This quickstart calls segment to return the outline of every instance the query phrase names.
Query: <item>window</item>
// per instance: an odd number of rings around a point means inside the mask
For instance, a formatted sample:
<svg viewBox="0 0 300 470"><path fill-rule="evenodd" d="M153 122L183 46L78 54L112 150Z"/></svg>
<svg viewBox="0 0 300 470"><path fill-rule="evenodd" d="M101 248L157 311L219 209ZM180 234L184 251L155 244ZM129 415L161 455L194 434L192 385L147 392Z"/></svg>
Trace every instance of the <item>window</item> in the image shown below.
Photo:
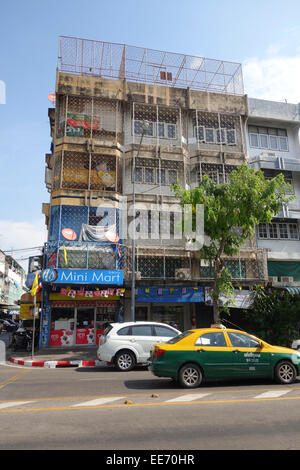
<svg viewBox="0 0 300 470"><path fill-rule="evenodd" d="M136 167L135 170L135 182L141 182L142 184L143 180L143 168L141 167Z"/></svg>
<svg viewBox="0 0 300 470"><path fill-rule="evenodd" d="M173 337L177 336L177 333L169 328L162 326L156 326L154 327L155 331L155 335L157 336L166 337Z"/></svg>
<svg viewBox="0 0 300 470"><path fill-rule="evenodd" d="M224 335L222 332L213 332L211 333L206 333L201 336L197 339L195 344L196 346L217 347L227 347Z"/></svg>
<svg viewBox="0 0 300 470"><path fill-rule="evenodd" d="M288 231L287 224L283 223L281 224L279 224L279 228L280 238L283 239L287 239L288 237Z"/></svg>
<svg viewBox="0 0 300 470"><path fill-rule="evenodd" d="M205 131L205 141L208 143L214 143L214 129L210 128L206 128Z"/></svg>
<svg viewBox="0 0 300 470"><path fill-rule="evenodd" d="M145 168L145 183L154 183L154 168Z"/></svg>
<svg viewBox="0 0 300 470"><path fill-rule="evenodd" d="M253 147L257 148L259 147L259 143L258 136L257 134L249 134L250 146Z"/></svg>
<svg viewBox="0 0 300 470"><path fill-rule="evenodd" d="M176 184L178 179L178 171L174 169L160 168L149 167L145 167L135 166L135 183L154 184L158 184L169 185Z"/></svg>
<svg viewBox="0 0 300 470"><path fill-rule="evenodd" d="M276 239L295 240L299 239L298 223L288 222L283 223L275 222L268 224L259 224L257 231L259 239Z"/></svg>
<svg viewBox="0 0 300 470"><path fill-rule="evenodd" d="M141 121L135 120L134 123L134 134L137 135L142 135L143 131L143 127L142 129L143 123L145 121ZM144 132L144 136L146 136L150 137L154 136L154 129L153 122L149 122L148 120L149 126Z"/></svg>
<svg viewBox="0 0 300 470"><path fill-rule="evenodd" d="M261 223L263 224L259 224L259 229L258 227L259 233L259 238L268 238L267 225L268 224Z"/></svg>
<svg viewBox="0 0 300 470"><path fill-rule="evenodd" d="M123 328L118 331L117 334L118 335L122 335L120 336L126 335L130 335L130 328L129 326L124 328Z"/></svg>
<svg viewBox="0 0 300 470"><path fill-rule="evenodd" d="M230 332L232 333L228 333L229 338L232 346L235 347L258 348L260 347L259 342L248 336L244 334L240 333Z"/></svg>
<svg viewBox="0 0 300 470"><path fill-rule="evenodd" d="M140 325L138 326L132 326L132 335L135 336L153 336L152 331L152 325Z"/></svg>
<svg viewBox="0 0 300 470"><path fill-rule="evenodd" d="M173 139L177 139L176 130L176 123L161 122L157 122L149 121L149 125L148 129L144 133L144 137L155 137L157 136L161 138ZM143 121L135 120L134 123L134 135L142 135L143 129L142 130Z"/></svg>
<svg viewBox="0 0 300 470"><path fill-rule="evenodd" d="M174 184L176 184L177 180L177 171L175 170L168 170L168 179L169 185Z"/></svg>
<svg viewBox="0 0 300 470"><path fill-rule="evenodd" d="M287 133L286 129L271 128L254 126L249 126L248 129L250 146L256 148L268 149L273 150L288 151L288 140Z"/></svg>
<svg viewBox="0 0 300 470"><path fill-rule="evenodd" d="M235 129L227 128L212 127L198 126L194 126L194 134L196 138L199 142L212 143L219 144L236 145L236 136Z"/></svg>
<svg viewBox="0 0 300 470"><path fill-rule="evenodd" d="M290 236L291 239L298 239L298 229L297 224L289 224L289 228Z"/></svg>
<svg viewBox="0 0 300 470"><path fill-rule="evenodd" d="M278 229L277 224L271 223L269 225L269 237L272 239L277 239L278 237ZM266 233L267 231L267 226L266 228Z"/></svg>
<svg viewBox="0 0 300 470"><path fill-rule="evenodd" d="M157 169L157 183L164 184L166 184L166 170L164 169Z"/></svg>
<svg viewBox="0 0 300 470"><path fill-rule="evenodd" d="M187 337L191 335L192 334L194 333L191 331L185 331L185 332L177 336L176 336L170 340L169 339L168 344L175 344Z"/></svg>

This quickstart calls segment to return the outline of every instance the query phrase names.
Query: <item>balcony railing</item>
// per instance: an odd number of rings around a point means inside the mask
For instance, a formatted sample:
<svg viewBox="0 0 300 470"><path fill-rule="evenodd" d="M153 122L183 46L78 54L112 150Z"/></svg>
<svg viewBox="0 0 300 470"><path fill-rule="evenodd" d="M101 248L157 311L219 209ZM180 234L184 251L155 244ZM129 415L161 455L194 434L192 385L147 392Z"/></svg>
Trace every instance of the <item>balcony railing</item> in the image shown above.
<svg viewBox="0 0 300 470"><path fill-rule="evenodd" d="M58 242L47 242L45 245L44 268L54 267L58 268L75 269L89 269L118 270L126 268L126 247L123 245L118 243L102 242L84 242L60 241Z"/></svg>

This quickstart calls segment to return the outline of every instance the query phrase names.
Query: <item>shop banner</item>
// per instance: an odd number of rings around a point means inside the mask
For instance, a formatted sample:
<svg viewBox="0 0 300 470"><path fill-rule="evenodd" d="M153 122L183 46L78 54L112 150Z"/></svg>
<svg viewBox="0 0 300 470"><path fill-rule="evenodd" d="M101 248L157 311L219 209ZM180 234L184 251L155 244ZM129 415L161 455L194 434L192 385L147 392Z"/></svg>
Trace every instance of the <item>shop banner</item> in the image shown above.
<svg viewBox="0 0 300 470"><path fill-rule="evenodd" d="M229 301L227 306L230 308L248 309L251 308L254 301L256 295L255 291L246 290L242 290L234 289L234 296L230 298L226 298L226 297L221 295L219 299L220 306L222 306ZM210 293L212 289L208 287L205 287L205 304L213 306L213 302Z"/></svg>
<svg viewBox="0 0 300 470"><path fill-rule="evenodd" d="M42 272L42 278L43 282L49 283L62 284L94 284L110 284L123 285L123 270L94 270L90 269L85 270L81 269L59 269L50 268L52 269L47 269Z"/></svg>
<svg viewBox="0 0 300 470"><path fill-rule="evenodd" d="M164 303L185 303L204 302L204 291L203 287L165 287L138 287L137 292L137 302Z"/></svg>
<svg viewBox="0 0 300 470"><path fill-rule="evenodd" d="M61 288L59 294L62 296L68 296L68 297L81 299L86 298L94 298L94 299L106 297L107 298L111 296L123 296L125 292L125 289L121 288L113 289L110 288L105 290L97 290L93 291L87 290L78 290L65 288Z"/></svg>

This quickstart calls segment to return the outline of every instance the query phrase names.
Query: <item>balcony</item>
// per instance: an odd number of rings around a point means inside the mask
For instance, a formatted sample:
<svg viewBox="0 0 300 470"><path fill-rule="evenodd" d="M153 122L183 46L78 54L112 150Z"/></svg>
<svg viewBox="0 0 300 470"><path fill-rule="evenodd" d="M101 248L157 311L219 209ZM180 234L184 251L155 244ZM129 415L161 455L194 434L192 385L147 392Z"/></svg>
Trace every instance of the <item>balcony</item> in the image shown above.
<svg viewBox="0 0 300 470"><path fill-rule="evenodd" d="M56 154L53 173L53 185L54 189L64 189L108 191L117 192L121 192L121 162L119 157L111 155L79 152L63 151Z"/></svg>
<svg viewBox="0 0 300 470"><path fill-rule="evenodd" d="M171 280L180 282L191 281L202 282L213 281L215 274L214 266L203 260L199 260L198 254L193 255L192 253L178 248L143 248L137 247L135 260L136 276L136 280ZM241 252L239 257L226 259L226 265L234 281L249 284L256 282L264 283L268 281L268 276L266 250L245 251ZM126 280L131 280L131 250L127 249L127 263Z"/></svg>
<svg viewBox="0 0 300 470"><path fill-rule="evenodd" d="M126 249L123 244L106 242L84 242L61 241L57 242L49 242L45 244L44 268L52 267L70 269L88 269L111 270L118 270L126 268Z"/></svg>

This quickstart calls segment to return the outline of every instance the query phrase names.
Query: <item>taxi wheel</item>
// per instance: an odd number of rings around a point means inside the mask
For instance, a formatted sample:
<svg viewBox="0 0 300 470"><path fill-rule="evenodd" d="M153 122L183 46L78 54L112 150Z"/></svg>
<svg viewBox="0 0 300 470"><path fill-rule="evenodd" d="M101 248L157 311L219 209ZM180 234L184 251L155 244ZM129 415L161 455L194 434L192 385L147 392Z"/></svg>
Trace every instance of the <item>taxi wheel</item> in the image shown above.
<svg viewBox="0 0 300 470"><path fill-rule="evenodd" d="M291 362L287 361L281 361L276 365L275 370L275 378L278 383L285 384L290 384L294 382L297 374L294 366Z"/></svg>
<svg viewBox="0 0 300 470"><path fill-rule="evenodd" d="M202 373L200 369L196 364L190 363L185 365L180 369L179 373L178 378L180 385L186 388L195 388L199 386L201 384L202 380Z"/></svg>
<svg viewBox="0 0 300 470"><path fill-rule="evenodd" d="M118 370L123 372L132 370L134 367L136 362L135 357L133 353L127 350L123 350L118 353L115 358L115 365Z"/></svg>

